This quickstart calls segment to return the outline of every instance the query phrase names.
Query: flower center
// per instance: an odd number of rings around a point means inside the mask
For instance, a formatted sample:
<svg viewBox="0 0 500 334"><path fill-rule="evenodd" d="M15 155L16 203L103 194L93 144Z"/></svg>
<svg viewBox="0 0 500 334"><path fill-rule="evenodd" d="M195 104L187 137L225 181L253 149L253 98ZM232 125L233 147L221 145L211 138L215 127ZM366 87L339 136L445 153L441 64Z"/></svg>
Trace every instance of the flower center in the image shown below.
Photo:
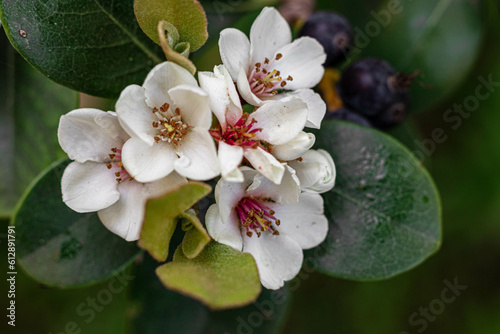
<svg viewBox="0 0 500 334"><path fill-rule="evenodd" d="M153 121L152 124L155 134L154 139L157 144L161 141L172 143L176 146L180 143L183 138L189 131L192 127L182 121L180 109L176 108L173 113L173 116L169 115L168 111L170 107L169 103L164 103L159 109L155 107L152 111L157 117L159 121Z"/></svg>
<svg viewBox="0 0 500 334"><path fill-rule="evenodd" d="M273 235L280 235L276 227L280 225L280 220L274 216L275 212L261 202L251 197L244 198L237 204L236 209L240 222L246 230L246 235L251 238L254 232L260 237L262 232L267 231L272 232ZM272 225L274 221L275 226Z"/></svg>
<svg viewBox="0 0 500 334"><path fill-rule="evenodd" d="M282 79L280 71L275 68L275 64L282 58L282 54L279 52L271 62L267 57L262 64L259 62L255 64L253 69L248 78L251 90L257 97L272 96L278 93L278 89L282 89L286 86L288 81L292 81L293 79L290 75L286 79Z"/></svg>
<svg viewBox="0 0 500 334"><path fill-rule="evenodd" d="M115 147L111 149L112 154L109 154L111 161L106 164L107 168L113 170L116 177L116 181L119 183L123 182L123 181L127 180L131 181L133 179L125 169L121 160L122 159L121 154L122 150Z"/></svg>
<svg viewBox="0 0 500 334"><path fill-rule="evenodd" d="M219 130L210 130L210 134L217 140L221 141L221 140L230 145L236 146L257 147L260 141L254 138L257 132L262 131L262 129L254 127L258 120L253 119L249 122L247 122L249 114L245 113L234 125L228 124L225 132L223 133Z"/></svg>

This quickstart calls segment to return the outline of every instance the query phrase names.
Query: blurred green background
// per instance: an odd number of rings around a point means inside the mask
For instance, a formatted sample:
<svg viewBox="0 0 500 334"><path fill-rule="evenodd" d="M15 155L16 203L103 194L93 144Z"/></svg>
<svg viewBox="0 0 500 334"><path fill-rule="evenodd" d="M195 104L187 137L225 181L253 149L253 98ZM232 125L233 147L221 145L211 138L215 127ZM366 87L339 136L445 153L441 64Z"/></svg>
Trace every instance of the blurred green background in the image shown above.
<svg viewBox="0 0 500 334"><path fill-rule="evenodd" d="M262 326L242 333L408 333L500 333L500 177L496 174L500 165L500 86L457 126L443 119L445 112L455 104L461 104L467 96L474 96L481 76L500 83L500 23L497 3L493 1L442 0L438 1L402 1L404 10L391 18L391 22L370 40L369 45L361 50L360 56L379 56L391 62L398 70L412 71L418 68L425 74L423 82L432 84L431 88L415 87L412 93L412 113L405 125L392 133L412 149L418 148L416 142L430 137L435 128L443 129L447 137L446 141L435 145L435 151L424 160L441 192L443 208L443 242L441 250L417 268L382 282L353 282L332 278L316 273L306 273L288 287L292 292L288 304ZM140 321L147 321L154 316L166 322L185 321L186 328L204 320L209 311L194 301L185 312L167 303L153 313L143 314L134 301L143 298L134 292L137 282L115 295L110 303L95 313L95 320L86 323L76 310L79 304L95 297L109 282L83 289L65 290L48 289L36 283L20 271L17 277L17 325L14 331L2 319L0 333L73 333L73 329L64 327L73 320L84 333L125 333L131 328L142 334ZM203 2L209 14L209 30L211 37L206 46L193 56L200 70L208 70L218 62L217 35L224 26L235 25L247 31L263 2L242 1L220 2L231 5L222 11L214 1ZM319 9L335 9L350 19L353 25L364 31L367 23L375 20L372 10L377 13L387 8L387 2L371 0L331 1L318 2ZM446 281L456 281L467 287L452 303L439 304ZM8 220L2 221L0 245L1 258L6 259L5 233ZM422 309L431 306L440 314L424 317ZM235 317L231 312L216 312L214 318ZM224 334L213 324L202 332ZM252 305L245 308L245 316L259 309ZM138 313L142 314L134 324L126 319ZM177 333L164 327L155 333ZM7 291L4 278L1 289L3 293ZM237 333L239 323L235 322L233 333ZM170 293L172 299L183 298ZM155 283L144 283L154 289ZM6 298L1 298L3 311Z"/></svg>

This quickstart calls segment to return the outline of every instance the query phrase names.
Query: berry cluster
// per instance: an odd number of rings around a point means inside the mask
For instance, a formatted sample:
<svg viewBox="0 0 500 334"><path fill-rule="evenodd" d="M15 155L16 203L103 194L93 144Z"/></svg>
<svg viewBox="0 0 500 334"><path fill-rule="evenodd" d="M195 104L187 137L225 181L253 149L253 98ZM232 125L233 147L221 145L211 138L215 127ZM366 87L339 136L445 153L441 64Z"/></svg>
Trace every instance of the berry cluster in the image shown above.
<svg viewBox="0 0 500 334"><path fill-rule="evenodd" d="M408 89L415 74L405 74L399 73L386 61L374 58L365 58L354 62L344 70L338 79L324 78L335 82L326 85L326 89L321 89L326 101L333 100L326 95L336 95L338 103L329 103L326 119L339 119L359 124L365 126L371 126L385 130L400 124L405 118L408 112L409 95ZM309 16L298 35L312 37L319 41L324 48L327 55L327 59L324 65L328 68L335 68L345 62L350 51L353 47L354 33L349 21L339 14L332 12L317 12Z"/></svg>

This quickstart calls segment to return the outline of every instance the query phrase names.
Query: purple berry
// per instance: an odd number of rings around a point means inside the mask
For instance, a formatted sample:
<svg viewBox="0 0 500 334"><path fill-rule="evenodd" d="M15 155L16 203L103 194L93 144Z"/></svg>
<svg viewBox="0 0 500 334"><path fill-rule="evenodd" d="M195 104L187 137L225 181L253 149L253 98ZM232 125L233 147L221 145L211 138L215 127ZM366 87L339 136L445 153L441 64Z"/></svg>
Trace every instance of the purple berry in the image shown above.
<svg viewBox="0 0 500 334"><path fill-rule="evenodd" d="M371 58L365 58L354 63L344 71L338 85L338 91L341 98L345 105L363 115L367 115L374 124L378 123L383 124L391 124L395 125L403 120L407 113L408 105L408 89L414 75L398 74L394 68L387 62L379 59Z"/></svg>
<svg viewBox="0 0 500 334"><path fill-rule="evenodd" d="M327 55L326 61L324 65L326 67L335 67L343 61L345 60L352 46L354 35L352 27L346 18L334 12L316 12L309 17L299 33L299 36L308 36L316 39L323 47Z"/></svg>

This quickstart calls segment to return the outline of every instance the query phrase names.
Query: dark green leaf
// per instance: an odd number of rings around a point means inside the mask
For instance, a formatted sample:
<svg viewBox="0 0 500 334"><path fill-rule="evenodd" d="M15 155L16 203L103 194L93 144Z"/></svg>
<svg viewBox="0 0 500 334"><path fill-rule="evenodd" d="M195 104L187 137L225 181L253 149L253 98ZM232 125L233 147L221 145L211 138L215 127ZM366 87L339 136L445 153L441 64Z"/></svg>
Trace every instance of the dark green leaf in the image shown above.
<svg viewBox="0 0 500 334"><path fill-rule="evenodd" d="M330 222L329 232L325 242L308 253L318 260L320 271L334 276L360 280L370 280L388 278L416 266L438 249L441 241L441 212L439 196L432 180L428 173L408 150L392 138L377 131L347 123L336 121L325 121L317 137L317 147L327 150L333 157L337 170L336 184L332 191L324 194L325 206L325 213Z"/></svg>
<svg viewBox="0 0 500 334"><path fill-rule="evenodd" d="M196 182L191 182L181 186L158 198L148 200L146 207L146 212L139 242L139 246L149 252L153 257L159 261L165 261L168 255L169 246L170 240L175 230L177 224L178 216L188 210L198 201L211 192L211 187L207 184Z"/></svg>
<svg viewBox="0 0 500 334"><path fill-rule="evenodd" d="M63 172L69 161L64 161L53 166L38 179L23 200L15 213L13 221L16 228L16 249L18 262L28 274L38 281L49 286L66 287L71 287L94 283L106 279L121 270L135 258L140 252L135 243L128 242L108 231L100 221L96 213L82 214L75 212L66 206L62 201L60 181Z"/></svg>
<svg viewBox="0 0 500 334"><path fill-rule="evenodd" d="M65 86L93 95L105 97L117 97L123 88L130 84L141 84L150 69L164 59L161 48L152 42L142 31L136 21L133 10L133 0L117 0L113 1L95 0L55 0L42 2L29 0L0 0L1 19L11 42L27 61L49 78Z"/></svg>
<svg viewBox="0 0 500 334"><path fill-rule="evenodd" d="M181 246L175 251L173 261L158 267L156 271L159 278L166 287L172 290L177 291L197 299L213 309L224 309L246 305L256 300L261 291L261 287L257 268L253 258L250 254L240 252L228 246L213 241L206 246L201 254L191 260L184 256Z"/></svg>
<svg viewBox="0 0 500 334"><path fill-rule="evenodd" d="M77 93L52 82L36 71L19 56L11 46L0 27L0 131L1 135L0 148L0 168L2 175L0 182L0 217L6 217L10 215L15 205L28 185L39 173L53 162L65 156L64 152L60 149L57 138L57 130L60 116L77 107Z"/></svg>
<svg viewBox="0 0 500 334"><path fill-rule="evenodd" d="M207 25L207 20L203 8L198 1L194 0L135 0L134 5L135 14L140 25L144 32L154 41L158 44L160 44L157 27L159 22L163 20L169 22L178 30L179 36L178 43L186 42L190 44L191 51L195 51L201 47L208 38Z"/></svg>

